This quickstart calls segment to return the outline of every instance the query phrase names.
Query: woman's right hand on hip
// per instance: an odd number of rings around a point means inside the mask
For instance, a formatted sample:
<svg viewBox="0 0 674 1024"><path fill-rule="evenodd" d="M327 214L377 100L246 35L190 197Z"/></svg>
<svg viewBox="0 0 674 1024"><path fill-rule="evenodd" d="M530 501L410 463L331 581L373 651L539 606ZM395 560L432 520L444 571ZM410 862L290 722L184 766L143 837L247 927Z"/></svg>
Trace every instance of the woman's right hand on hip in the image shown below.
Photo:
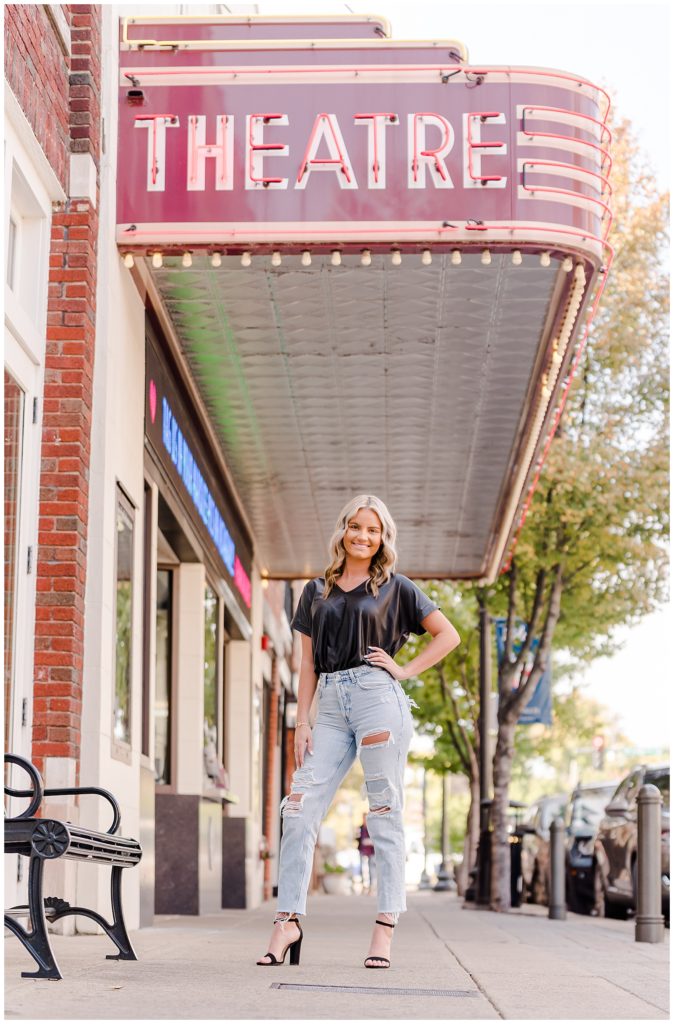
<svg viewBox="0 0 674 1024"><path fill-rule="evenodd" d="M309 725L302 725L296 728L294 740L295 761L296 767L302 767L306 751L313 754L312 730Z"/></svg>

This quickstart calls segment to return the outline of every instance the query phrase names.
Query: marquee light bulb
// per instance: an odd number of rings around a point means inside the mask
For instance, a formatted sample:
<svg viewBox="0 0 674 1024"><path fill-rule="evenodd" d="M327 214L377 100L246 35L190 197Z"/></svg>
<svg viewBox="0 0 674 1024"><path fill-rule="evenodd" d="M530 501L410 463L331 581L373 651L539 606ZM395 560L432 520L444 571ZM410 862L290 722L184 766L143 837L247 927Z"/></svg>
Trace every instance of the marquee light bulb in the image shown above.
<svg viewBox="0 0 674 1024"><path fill-rule="evenodd" d="M251 257L251 253L248 251L244 251L241 256L241 267L250 267L252 262Z"/></svg>
<svg viewBox="0 0 674 1024"><path fill-rule="evenodd" d="M371 251L368 249L364 249L361 254L361 264L364 266L370 266L372 261L371 255Z"/></svg>
<svg viewBox="0 0 674 1024"><path fill-rule="evenodd" d="M301 257L301 266L307 267L311 265L312 259L311 254L309 250L303 250Z"/></svg>
<svg viewBox="0 0 674 1024"><path fill-rule="evenodd" d="M515 266L520 266L522 263L522 255L520 250L514 250L512 254L512 264Z"/></svg>
<svg viewBox="0 0 674 1024"><path fill-rule="evenodd" d="M341 266L341 252L338 250L333 250L331 254L331 262L332 266Z"/></svg>
<svg viewBox="0 0 674 1024"><path fill-rule="evenodd" d="M543 252L540 256L540 265L543 267L549 267L551 262L551 257L549 252Z"/></svg>
<svg viewBox="0 0 674 1024"><path fill-rule="evenodd" d="M400 250L395 249L397 250L393 250L391 257L391 261L392 265L396 266L400 266L402 262L402 255Z"/></svg>
<svg viewBox="0 0 674 1024"><path fill-rule="evenodd" d="M192 265L192 255L188 250L183 254L182 261L182 266L185 268L190 268Z"/></svg>
<svg viewBox="0 0 674 1024"><path fill-rule="evenodd" d="M130 252L124 253L123 262L125 267L131 269L134 265L134 255Z"/></svg>
<svg viewBox="0 0 674 1024"><path fill-rule="evenodd" d="M566 272L570 272L573 268L573 261L571 257L567 256L563 261L562 265L562 269Z"/></svg>
<svg viewBox="0 0 674 1024"><path fill-rule="evenodd" d="M281 265L282 259L280 251L274 250L272 253L271 262L272 266L277 267Z"/></svg>
<svg viewBox="0 0 674 1024"><path fill-rule="evenodd" d="M152 256L152 266L156 269L160 269L163 265L163 257L161 252L154 252Z"/></svg>
<svg viewBox="0 0 674 1024"><path fill-rule="evenodd" d="M432 264L432 254L430 249L423 249L421 259L422 264L427 266Z"/></svg>
<svg viewBox="0 0 674 1024"><path fill-rule="evenodd" d="M484 249L481 255L481 261L482 265L487 266L491 264L491 254L489 249Z"/></svg>
<svg viewBox="0 0 674 1024"><path fill-rule="evenodd" d="M451 254L451 263L456 266L460 265L462 261L462 256L460 250L453 250Z"/></svg>
<svg viewBox="0 0 674 1024"><path fill-rule="evenodd" d="M215 252L211 254L211 259L210 261L213 268L217 268L221 266L222 262L221 254L219 252Z"/></svg>

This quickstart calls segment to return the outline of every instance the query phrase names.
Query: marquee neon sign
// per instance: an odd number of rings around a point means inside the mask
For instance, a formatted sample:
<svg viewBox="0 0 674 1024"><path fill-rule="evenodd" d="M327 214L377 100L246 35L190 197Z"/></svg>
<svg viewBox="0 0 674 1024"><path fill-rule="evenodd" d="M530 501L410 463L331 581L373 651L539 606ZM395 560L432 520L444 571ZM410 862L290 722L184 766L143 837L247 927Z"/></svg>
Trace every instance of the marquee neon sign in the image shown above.
<svg viewBox="0 0 674 1024"><path fill-rule="evenodd" d="M120 88L120 159L118 173L118 240L124 244L193 242L287 240L341 239L374 241L379 227L395 240L395 227L414 228L419 239L440 241L437 232L447 223L460 232L477 223L513 225L519 222L548 232L556 226L596 240L608 231L609 132L598 89L563 73L524 68L461 70L442 75L434 68L366 68L338 68L319 65L301 68L272 67L264 77L257 67L136 67L122 70L120 82L137 81L143 90L143 107L127 103L124 87ZM144 54L146 60L166 61L165 54Z"/></svg>

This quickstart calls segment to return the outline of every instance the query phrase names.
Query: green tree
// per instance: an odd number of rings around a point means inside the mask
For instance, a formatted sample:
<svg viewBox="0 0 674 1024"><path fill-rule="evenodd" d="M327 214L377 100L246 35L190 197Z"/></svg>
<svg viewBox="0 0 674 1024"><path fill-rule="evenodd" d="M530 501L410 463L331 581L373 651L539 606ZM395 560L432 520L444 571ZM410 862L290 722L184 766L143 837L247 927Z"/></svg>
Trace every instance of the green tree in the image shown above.
<svg viewBox="0 0 674 1024"><path fill-rule="evenodd" d="M478 664L477 606L483 599L492 617L506 617L506 652L498 671L498 732L495 751L492 862L492 908L505 911L510 905L508 822L508 801L517 741L524 742L518 720L551 657L552 646L565 653L571 672L616 649L613 631L618 625L633 624L664 600L666 592L668 517L668 283L663 261L668 217L668 197L658 193L653 178L640 162L629 122L614 124L614 264L588 342L583 362L571 385L563 419L552 444L509 568L492 586L433 584L426 588L462 634L462 645L439 665L421 675L419 687L409 690L420 705L417 715L421 727L435 736L438 768L465 773L470 780L475 812L479 755L477 723ZM525 621L528 637L516 657L512 648L517 618ZM525 672L535 638L539 640L529 676ZM407 648L413 657L423 639ZM560 744L560 722L551 742ZM476 826L469 811L468 834Z"/></svg>
<svg viewBox="0 0 674 1024"><path fill-rule="evenodd" d="M570 390L563 425L551 447L509 569L486 595L491 612L507 616L506 653L498 672L498 733L495 752L492 860L492 908L505 911L510 905L508 824L508 803L517 721L550 658L553 640L581 665L614 650L612 631L619 624L633 624L663 601L666 589L668 480L668 367L667 360L668 288L663 263L668 208L667 197L658 194L653 179L640 164L629 125L625 122L614 127L614 205L617 223L611 238L617 257L590 337L584 363ZM527 639L517 657L512 650L516 616L527 622ZM540 640L529 676L525 679L524 670L534 637Z"/></svg>
<svg viewBox="0 0 674 1024"><path fill-rule="evenodd" d="M465 775L469 783L470 797L465 830L463 862L457 874L457 883L460 894L464 891L468 871L474 863L479 833L479 736L478 725L479 703L479 634L477 628L477 606L474 593L467 591L464 595L454 586L448 583L434 582L425 589L458 630L462 641L460 646L445 659L406 684L408 692L419 706L414 712L419 732L430 736L434 742L434 754L423 759L426 768L440 775L446 772ZM428 640L412 637L405 649L406 660L411 660Z"/></svg>
<svg viewBox="0 0 674 1024"><path fill-rule="evenodd" d="M582 693L579 687L574 686L568 694L553 694L553 722L552 726L536 725L517 725L512 775L512 797L530 802L547 793L571 790L577 782L604 781L619 775L621 759L614 758L602 772L593 765L593 739L600 734L605 738L608 751L612 753L627 745L627 740L618 723L616 715L598 702ZM547 768L545 780L537 785L536 765L542 762Z"/></svg>

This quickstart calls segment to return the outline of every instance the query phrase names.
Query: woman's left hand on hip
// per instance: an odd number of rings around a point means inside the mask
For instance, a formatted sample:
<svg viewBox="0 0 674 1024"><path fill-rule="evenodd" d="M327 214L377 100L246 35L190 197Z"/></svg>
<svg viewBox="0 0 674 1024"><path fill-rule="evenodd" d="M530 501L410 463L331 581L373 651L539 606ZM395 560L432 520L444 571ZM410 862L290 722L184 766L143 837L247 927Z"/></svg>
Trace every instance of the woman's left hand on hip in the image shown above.
<svg viewBox="0 0 674 1024"><path fill-rule="evenodd" d="M368 653L365 658L366 662L371 666L385 669L398 680L406 678L404 667L397 664L391 656L383 649L373 645L368 645Z"/></svg>

